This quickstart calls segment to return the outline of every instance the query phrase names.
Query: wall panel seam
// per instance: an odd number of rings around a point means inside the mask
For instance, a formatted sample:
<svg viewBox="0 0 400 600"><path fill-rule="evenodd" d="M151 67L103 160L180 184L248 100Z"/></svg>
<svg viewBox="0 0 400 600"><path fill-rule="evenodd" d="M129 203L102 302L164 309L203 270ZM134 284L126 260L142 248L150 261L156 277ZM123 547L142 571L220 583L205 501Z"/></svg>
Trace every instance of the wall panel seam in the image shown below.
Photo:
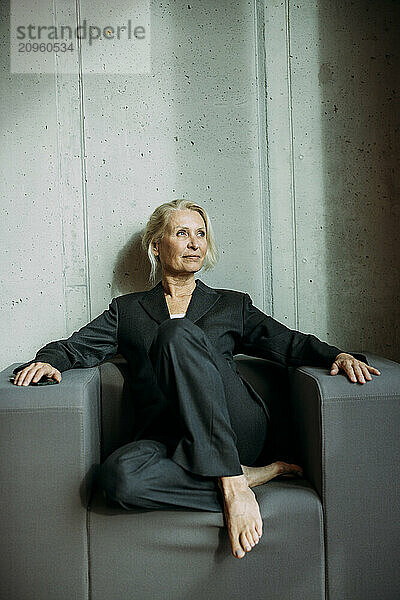
<svg viewBox="0 0 400 600"><path fill-rule="evenodd" d="M273 311L272 279L271 218L270 213L268 167L267 144L266 99L266 85L265 80L266 76L265 63L265 37L264 0L254 0L254 28L255 50L256 84L257 120L258 150L259 205L261 215L260 224L261 257L263 310L267 312Z"/></svg>
<svg viewBox="0 0 400 600"><path fill-rule="evenodd" d="M288 108L289 114L290 159L291 177L291 210L292 222L293 244L293 280L295 319L295 329L299 329L299 305L298 282L297 240L296 213L296 200L295 177L294 145L293 132L293 109L292 86L291 57L291 48L290 37L291 33L290 12L290 0L285 0L286 31L287 65Z"/></svg>
<svg viewBox="0 0 400 600"><path fill-rule="evenodd" d="M90 279L89 245L87 190L87 173L86 150L85 136L84 93L82 59L82 49L80 39L77 39L78 67L78 85L80 116L80 136L81 158L81 179L82 197L83 225L84 229L83 234L85 258L86 293L87 305L87 316L88 322L92 320L91 290ZM81 23L80 14L80 0L75 0L76 27L79 27Z"/></svg>
<svg viewBox="0 0 400 600"><path fill-rule="evenodd" d="M62 131L60 118L59 85L59 74L57 68L58 62L54 54L54 66L55 102L56 124L56 135L57 151L58 155L57 160L58 191L57 192L61 230L61 259L62 271L61 275L62 281L62 288L64 307L64 335L68 335L67 305L66 280L66 254L65 243L64 210L61 184L63 176L62 163ZM57 11L56 0L53 0L53 26L57 27Z"/></svg>

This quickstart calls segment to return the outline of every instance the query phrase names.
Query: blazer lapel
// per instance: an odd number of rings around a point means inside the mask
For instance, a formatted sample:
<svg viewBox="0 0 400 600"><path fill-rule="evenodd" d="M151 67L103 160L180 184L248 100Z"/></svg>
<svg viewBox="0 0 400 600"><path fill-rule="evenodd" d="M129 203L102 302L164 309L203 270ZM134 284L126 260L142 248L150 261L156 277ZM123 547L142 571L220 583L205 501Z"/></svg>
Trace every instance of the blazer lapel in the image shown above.
<svg viewBox="0 0 400 600"><path fill-rule="evenodd" d="M221 296L216 290L205 285L199 278L196 282L196 287L194 291L185 316L193 322L195 322L205 315L215 304L221 297Z"/></svg>
<svg viewBox="0 0 400 600"><path fill-rule="evenodd" d="M186 317L195 322L207 313L222 296L217 291L205 285L199 278L196 282L196 287L193 292L192 297L187 310ZM170 318L167 303L164 295L161 280L157 285L143 295L139 302L146 311L156 322L160 323Z"/></svg>
<svg viewBox="0 0 400 600"><path fill-rule="evenodd" d="M139 302L148 314L156 321L160 323L170 317L162 286L161 280L157 285L150 290L144 293L142 297Z"/></svg>

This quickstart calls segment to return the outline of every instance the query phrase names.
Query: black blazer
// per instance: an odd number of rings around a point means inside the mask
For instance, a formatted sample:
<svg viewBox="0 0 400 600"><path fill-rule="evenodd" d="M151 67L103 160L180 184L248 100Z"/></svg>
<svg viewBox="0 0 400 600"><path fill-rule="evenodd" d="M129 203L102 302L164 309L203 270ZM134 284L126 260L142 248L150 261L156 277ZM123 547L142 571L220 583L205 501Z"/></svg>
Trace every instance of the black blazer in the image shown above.
<svg viewBox="0 0 400 600"><path fill-rule="evenodd" d="M131 293L113 298L108 309L66 339L51 342L39 350L34 359L15 368L14 373L35 361L47 362L61 372L74 368L94 367L119 353L127 360L135 402L135 408L139 413L137 421L144 427L160 410L160 392L157 387L148 353L159 324L170 317L161 282L148 291ZM200 326L237 374L238 370L233 358L237 353L269 359L284 366L295 366L306 365L330 368L335 358L342 350L326 343L311 334L306 334L292 330L256 308L247 293L223 289L213 289L198 279L185 317ZM363 355L358 355L362 360L366 360Z"/></svg>

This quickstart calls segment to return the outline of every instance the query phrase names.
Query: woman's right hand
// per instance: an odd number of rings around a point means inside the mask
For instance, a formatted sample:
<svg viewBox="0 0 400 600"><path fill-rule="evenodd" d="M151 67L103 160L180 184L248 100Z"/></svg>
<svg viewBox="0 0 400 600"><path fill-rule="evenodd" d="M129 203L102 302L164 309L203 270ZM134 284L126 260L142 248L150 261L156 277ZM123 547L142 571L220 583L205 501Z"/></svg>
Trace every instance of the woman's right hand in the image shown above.
<svg viewBox="0 0 400 600"><path fill-rule="evenodd" d="M22 370L17 372L14 379L14 385L19 385L28 386L32 381L36 383L44 376L54 380L60 383L62 378L60 372L49 363L37 362L33 362Z"/></svg>

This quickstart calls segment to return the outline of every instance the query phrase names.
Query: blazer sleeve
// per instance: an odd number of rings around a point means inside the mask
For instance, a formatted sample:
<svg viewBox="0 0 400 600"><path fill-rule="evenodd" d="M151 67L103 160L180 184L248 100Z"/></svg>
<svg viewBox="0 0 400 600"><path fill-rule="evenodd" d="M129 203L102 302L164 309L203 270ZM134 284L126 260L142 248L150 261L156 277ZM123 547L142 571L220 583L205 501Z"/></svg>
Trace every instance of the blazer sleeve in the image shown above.
<svg viewBox="0 0 400 600"><path fill-rule="evenodd" d="M102 362L118 353L118 307L116 298L113 298L107 309L92 321L75 332L68 338L48 343L37 352L34 359L15 368L12 372L15 374L33 362L45 362L50 364L61 372L74 368L83 368L96 366Z"/></svg>
<svg viewBox="0 0 400 600"><path fill-rule="evenodd" d="M330 345L311 334L305 334L291 329L264 313L254 306L249 295L244 293L242 353L272 360L284 366L295 366L306 365L330 368L338 354L345 351L335 346ZM365 355L348 352L356 358L368 364Z"/></svg>

